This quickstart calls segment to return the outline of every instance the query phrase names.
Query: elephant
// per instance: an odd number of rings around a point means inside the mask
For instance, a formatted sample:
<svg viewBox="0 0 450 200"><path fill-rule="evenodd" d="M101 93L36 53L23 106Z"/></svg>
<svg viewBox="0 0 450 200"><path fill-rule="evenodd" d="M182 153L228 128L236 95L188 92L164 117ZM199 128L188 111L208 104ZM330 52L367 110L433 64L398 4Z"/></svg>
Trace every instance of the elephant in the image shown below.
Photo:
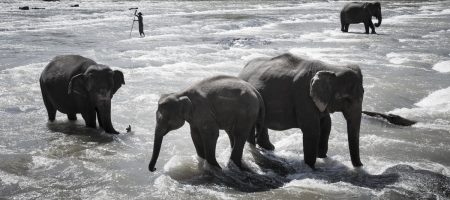
<svg viewBox="0 0 450 200"><path fill-rule="evenodd" d="M156 171L155 165L159 155L163 138L170 131L175 130L183 126L186 120L189 123L191 136L198 156L207 161L210 165L221 169L215 158L216 145L219 134L219 130L224 130L228 135L232 150L230 158L239 169L244 169L241 162L244 145L249 136L254 130L256 124L262 125L265 113L263 99L254 87L248 83L236 77L220 75L205 79L179 92L166 94L161 95L156 113L156 122L153 151L151 160L149 164L149 171Z"/></svg>
<svg viewBox="0 0 450 200"><path fill-rule="evenodd" d="M99 125L106 133L119 134L113 127L111 121L111 100L113 96L122 85L125 84L123 72L116 70L111 70L107 65L98 64L92 60L78 55L61 55L55 57L44 69L40 77L40 86L43 99L47 112L49 121L55 121L56 111L66 114L69 120L77 120L76 114L80 112L85 122L87 127L96 128L96 117L97 115Z"/></svg>
<svg viewBox="0 0 450 200"><path fill-rule="evenodd" d="M331 128L330 112L342 112L346 120L350 153L353 166L357 167L362 166L359 150L359 138L361 118L361 111L364 91L362 74L360 68L356 65L349 65L341 66L328 64L315 60L309 60L287 53L273 58L256 58L248 62L241 71L238 77L250 83L259 91L264 100L266 113L263 126L257 126L256 142L261 147L268 150L274 150L274 146L269 140L267 129L282 131L293 128L300 128L303 134L303 143L305 163L315 170L316 157L325 158L328 150L328 141Z"/></svg>
<svg viewBox="0 0 450 200"><path fill-rule="evenodd" d="M349 25L352 24L364 23L365 29L365 33L369 35L369 27L372 29L371 33L376 35L375 27L379 27L382 21L381 6L379 2L371 3L352 2L345 5L341 11L340 15L341 25L341 32L348 32ZM372 16L376 17L379 21L375 25L372 23Z"/></svg>

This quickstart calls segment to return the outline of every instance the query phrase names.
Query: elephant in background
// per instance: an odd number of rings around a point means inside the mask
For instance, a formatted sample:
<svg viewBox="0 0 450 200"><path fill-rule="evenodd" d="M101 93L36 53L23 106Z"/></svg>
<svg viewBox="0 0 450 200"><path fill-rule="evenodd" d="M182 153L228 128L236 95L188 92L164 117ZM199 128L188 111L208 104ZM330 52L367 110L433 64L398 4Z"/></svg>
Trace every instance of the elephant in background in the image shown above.
<svg viewBox="0 0 450 200"><path fill-rule="evenodd" d="M40 79L40 85L44 103L48 114L49 121L54 121L57 111L67 114L69 120L77 120L76 114L80 112L85 122L87 127L96 128L96 116L98 119L99 126L104 129L106 133L119 134L113 127L111 121L111 100L113 96L122 85L125 84L123 73L117 70L111 70L108 66L99 64L90 59L77 55L61 55L54 58L45 68L41 74Z"/></svg>
<svg viewBox="0 0 450 200"><path fill-rule="evenodd" d="M156 125L153 152L149 167L149 171L155 171L155 165L159 155L163 138L167 133L183 126L186 120L189 123L191 135L197 154L201 158L205 159L211 165L220 168L216 160L215 155L216 144L219 134L219 130L225 130L229 137L232 150L230 159L242 170L241 162L244 145L250 134L254 132L254 127L256 123L262 125L265 113L263 100L255 88L248 83L235 77L227 76L216 76L203 80L180 92L162 95L158 102L158 108L156 114Z"/></svg>
<svg viewBox="0 0 450 200"><path fill-rule="evenodd" d="M260 93L264 100L266 113L263 126L257 126L256 142L261 147L272 151L275 147L270 143L267 128L280 131L299 127L303 133L303 143L305 163L314 169L316 157L325 158L328 150L328 141L331 128L330 112L342 112L346 120L349 146L352 163L355 167L362 166L359 150L359 138L361 118L361 111L364 91L363 86L363 77L360 69L357 65L336 66L313 60L308 60L289 54L285 54L272 58L257 58L249 62L240 72L239 77L254 86Z"/></svg>
<svg viewBox="0 0 450 200"><path fill-rule="evenodd" d="M341 32L348 32L349 25L352 24L364 23L365 29L365 33L368 34L369 32L369 27L372 29L371 33L376 35L375 27L379 27L382 21L381 6L379 2L371 3L352 2L345 5L341 11L340 15L341 25ZM376 17L379 21L375 25L372 23L372 16Z"/></svg>

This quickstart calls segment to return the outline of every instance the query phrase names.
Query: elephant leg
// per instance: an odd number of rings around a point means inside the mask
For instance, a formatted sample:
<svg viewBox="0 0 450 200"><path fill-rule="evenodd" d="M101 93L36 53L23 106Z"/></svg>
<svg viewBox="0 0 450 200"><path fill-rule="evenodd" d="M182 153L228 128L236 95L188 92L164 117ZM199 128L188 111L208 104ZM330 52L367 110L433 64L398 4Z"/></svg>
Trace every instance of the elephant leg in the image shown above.
<svg viewBox="0 0 450 200"><path fill-rule="evenodd" d="M217 167L221 169L220 165L218 163L215 156L216 146L217 141L219 134L219 129L217 128L209 128L211 129L203 130L201 131L203 132L201 136L203 142L203 146L204 150L205 158L209 164Z"/></svg>
<svg viewBox="0 0 450 200"><path fill-rule="evenodd" d="M71 114L67 114L67 116L70 121L74 121L77 120L77 117L75 113L69 113Z"/></svg>
<svg viewBox="0 0 450 200"><path fill-rule="evenodd" d="M255 133L256 129L255 126L253 126L247 139L247 142L253 145L256 145L256 140Z"/></svg>
<svg viewBox="0 0 450 200"><path fill-rule="evenodd" d="M364 22L365 32L367 34L369 34L369 24L366 22Z"/></svg>
<svg viewBox="0 0 450 200"><path fill-rule="evenodd" d="M48 98L44 93L45 92L42 92L44 104L46 108L48 116L48 120L52 122L53 121L55 120L56 116L56 110Z"/></svg>
<svg viewBox="0 0 450 200"><path fill-rule="evenodd" d="M237 166L242 170L242 159L243 151L245 144L246 140L251 132L253 128L253 126L249 128L247 124L239 124L233 131L230 135L234 135L235 136L234 143L230 158L234 163ZM245 121L247 120L243 120L241 121Z"/></svg>
<svg viewBox="0 0 450 200"><path fill-rule="evenodd" d="M372 21L370 19L369 24L370 29L371 27L371 34L376 34L374 25Z"/></svg>
<svg viewBox="0 0 450 200"><path fill-rule="evenodd" d="M232 150L230 158L234 163L237 166L241 169L242 169L242 159L243 151L245 144L246 141L245 138L239 138L234 140L234 146Z"/></svg>
<svg viewBox="0 0 450 200"><path fill-rule="evenodd" d="M320 122L320 136L319 140L318 157L321 158L325 158L327 157L328 145L329 137L331 129L331 119L329 115L323 117Z"/></svg>
<svg viewBox="0 0 450 200"><path fill-rule="evenodd" d="M203 146L202 141L202 139L200 133L195 127L191 126L191 137L193 141L197 154L200 158L205 159L205 155Z"/></svg>
<svg viewBox="0 0 450 200"><path fill-rule="evenodd" d="M274 150L274 145L270 142L268 134L268 129L265 127L260 125L256 125L256 132L257 130L256 137L257 141L256 141L259 146L267 150Z"/></svg>
<svg viewBox="0 0 450 200"><path fill-rule="evenodd" d="M345 28L344 32L348 32L349 26L349 24L345 24Z"/></svg>
<svg viewBox="0 0 450 200"><path fill-rule="evenodd" d="M97 112L97 117L98 121L97 119L99 126L100 127L103 129L105 129L105 126L104 128L102 121L104 120L101 120L99 115L98 114Z"/></svg>
<svg viewBox="0 0 450 200"><path fill-rule="evenodd" d="M227 133L229 137L230 145L231 148L234 148L235 139L233 135L228 132Z"/></svg>
<svg viewBox="0 0 450 200"><path fill-rule="evenodd" d="M303 133L303 139L304 157L305 163L313 169L315 169L315 165L318 149L319 140L320 128L319 120L316 121L312 121L308 123L304 123L301 127L301 129Z"/></svg>
<svg viewBox="0 0 450 200"><path fill-rule="evenodd" d="M87 127L96 128L96 115L95 110L91 110L89 111L88 111L81 113Z"/></svg>
<svg viewBox="0 0 450 200"><path fill-rule="evenodd" d="M341 31L344 32L345 32L345 23L341 22Z"/></svg>

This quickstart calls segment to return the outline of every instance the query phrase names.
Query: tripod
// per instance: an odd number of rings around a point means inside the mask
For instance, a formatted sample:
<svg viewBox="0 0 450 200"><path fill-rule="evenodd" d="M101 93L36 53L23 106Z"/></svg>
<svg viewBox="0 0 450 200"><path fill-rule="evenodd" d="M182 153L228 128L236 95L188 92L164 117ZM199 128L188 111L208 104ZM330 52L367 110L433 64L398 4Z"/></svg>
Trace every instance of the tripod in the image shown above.
<svg viewBox="0 0 450 200"><path fill-rule="evenodd" d="M128 10L135 10L133 17L133 20L130 32L130 36L129 36L131 39L131 35L134 25L136 13L138 8L131 8Z"/></svg>

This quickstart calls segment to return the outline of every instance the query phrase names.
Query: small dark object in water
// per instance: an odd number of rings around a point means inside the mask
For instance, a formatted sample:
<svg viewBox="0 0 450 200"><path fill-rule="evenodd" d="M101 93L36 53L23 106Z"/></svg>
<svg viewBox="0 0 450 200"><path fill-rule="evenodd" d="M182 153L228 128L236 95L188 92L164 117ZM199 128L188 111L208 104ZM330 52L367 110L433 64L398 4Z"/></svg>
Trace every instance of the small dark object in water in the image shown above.
<svg viewBox="0 0 450 200"><path fill-rule="evenodd" d="M361 112L365 114L374 117L380 117L385 119L389 121L390 123L403 126L409 126L413 125L417 123L416 121L409 120L397 115L391 114L385 114L374 112L367 111L363 111Z"/></svg>
<svg viewBox="0 0 450 200"><path fill-rule="evenodd" d="M72 4L74 5L70 5L70 7L79 7L79 4Z"/></svg>
<svg viewBox="0 0 450 200"><path fill-rule="evenodd" d="M30 9L44 9L46 8L34 7L32 8Z"/></svg>
<svg viewBox="0 0 450 200"><path fill-rule="evenodd" d="M129 125L126 129L127 133L130 132L131 132L131 125Z"/></svg>
<svg viewBox="0 0 450 200"><path fill-rule="evenodd" d="M139 8L137 7L132 7L134 8L129 8L129 10L137 10Z"/></svg>
<svg viewBox="0 0 450 200"><path fill-rule="evenodd" d="M22 6L24 7L19 7L20 10L29 10L29 6Z"/></svg>
<svg viewBox="0 0 450 200"><path fill-rule="evenodd" d="M42 0L48 2L53 2L58 1L60 0Z"/></svg>

